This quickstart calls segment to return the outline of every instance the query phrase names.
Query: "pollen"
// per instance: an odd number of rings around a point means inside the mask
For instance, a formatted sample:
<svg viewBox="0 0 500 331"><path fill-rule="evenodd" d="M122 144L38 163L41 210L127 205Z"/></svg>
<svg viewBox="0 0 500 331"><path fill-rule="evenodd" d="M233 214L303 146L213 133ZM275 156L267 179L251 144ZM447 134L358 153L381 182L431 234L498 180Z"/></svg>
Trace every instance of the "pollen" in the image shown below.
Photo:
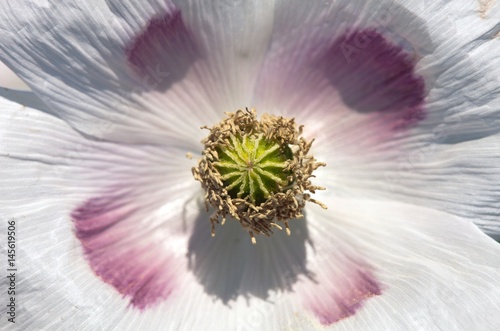
<svg viewBox="0 0 500 331"><path fill-rule="evenodd" d="M202 187L205 191L205 202L208 210L212 205L214 212L210 220L212 227L212 236L215 236L215 224L225 224L227 218L231 218L239 222L250 235L252 243L256 243L255 235L261 234L269 236L273 233L273 229L284 230L290 235L289 220L303 218L303 209L307 200L325 208L324 204L310 197L311 193L325 188L311 184L310 179L314 177L313 171L326 164L316 161L309 153L313 141L308 142L301 137L302 127L297 127L293 119L264 114L259 122L255 110L246 109L226 114L227 118L212 127L202 127L211 131L208 137L202 141L205 148L197 167L191 169L195 179L201 182Z"/></svg>

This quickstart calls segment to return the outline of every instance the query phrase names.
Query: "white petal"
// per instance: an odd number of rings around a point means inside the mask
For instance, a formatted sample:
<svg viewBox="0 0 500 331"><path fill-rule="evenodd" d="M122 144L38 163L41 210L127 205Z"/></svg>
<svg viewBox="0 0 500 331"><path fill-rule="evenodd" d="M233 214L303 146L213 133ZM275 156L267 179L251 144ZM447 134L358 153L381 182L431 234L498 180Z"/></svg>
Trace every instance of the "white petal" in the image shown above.
<svg viewBox="0 0 500 331"><path fill-rule="evenodd" d="M370 3L355 5L346 1L333 2L326 5L320 1L313 1L306 4L297 2L292 7L284 0L278 6L273 35L256 90L255 101L259 108L296 117L301 122L312 125L313 130L317 128L360 132L359 126L364 125L365 131L388 129L402 125L397 122L405 120L405 116L388 116L397 111L405 112L409 108L415 108L424 96L423 81L414 71L415 56L406 49L411 41L417 43L418 51L423 51L431 41L426 30L425 21L397 2L385 3ZM321 116L324 120L320 126L313 116ZM410 30L405 22L413 22ZM304 22L298 28L295 22ZM359 124L347 127L349 123ZM413 30L413 35L405 36ZM403 37L415 39L408 41Z"/></svg>
<svg viewBox="0 0 500 331"><path fill-rule="evenodd" d="M31 259L42 261L52 259L46 270L54 268L56 279L64 276L61 292L56 291L46 300L58 299L63 292L74 287L94 287L99 291L105 286L118 307L128 302L137 309L148 307L166 299L172 292L180 269L177 265L186 263L178 256L187 245L181 225L194 214L189 207L189 201L199 189L199 184L193 180L190 169L194 162L188 159L182 142L172 140L161 146L146 145L123 146L100 141L86 140L61 120L30 108L0 99L1 146L0 195L3 201L0 212L5 217L16 220L26 237L18 236L20 260L27 261L24 271L35 276L28 278L25 290L19 289L20 302L24 301L19 308L33 313L40 310L37 305L45 305L38 295L28 299L29 291L40 286L38 275L42 271L30 272L39 267L37 263L30 263ZM50 320L35 316L24 322L45 326ZM69 299L55 301L67 304ZM74 314L65 310L63 314Z"/></svg>
<svg viewBox="0 0 500 331"><path fill-rule="evenodd" d="M26 91L13 89L0 89L0 98L4 99L8 100L14 103L23 105L27 107L39 110L47 113L51 113L52 111L36 94L30 91Z"/></svg>
<svg viewBox="0 0 500 331"><path fill-rule="evenodd" d="M356 301L344 301L346 312L351 307L355 313L331 325L332 330L466 330L470 329L495 330L500 326L500 319L494 310L499 306L500 282L500 245L479 231L472 223L448 214L421 207L389 202L338 199L330 202L328 212L319 212L313 208L309 209L308 217L311 239L316 248L308 258L310 271L314 272L319 283L305 283L297 285L296 292L305 298L302 302L309 309L298 313L292 325L308 329L318 324L318 318L325 326L339 318L339 295L348 294ZM356 292L348 293L345 285L367 281L361 278L351 278L352 283L337 283L341 278L334 276L351 264L362 257L370 266L365 270L373 274L373 281L380 285L380 294L361 300Z"/></svg>
<svg viewBox="0 0 500 331"><path fill-rule="evenodd" d="M183 2L177 5L154 3L147 4L97 1L91 5L70 0L56 6L43 2L22 1L14 6L8 6L0 15L0 28L4 31L0 37L0 57L16 69L17 73L53 108L58 115L80 131L100 138L131 142L156 142L168 139L173 135L183 136L187 140L200 141L204 134L198 127L219 122L225 111L234 111L249 105L258 67L266 49L269 33L264 33L272 23L272 11L262 4L237 4L245 7L245 17L240 9L203 2L191 4ZM96 133L92 129L96 121L113 123L113 127ZM260 30L253 29L256 24Z"/></svg>
<svg viewBox="0 0 500 331"><path fill-rule="evenodd" d="M45 102L55 110L59 116L83 132L101 138L129 139L137 142L146 139L150 141L165 139L175 130L182 131L182 124L175 122L177 127L170 125L173 121L164 115L172 111L167 108L174 107L181 113L186 110L181 104L168 103L163 110L152 107L140 98L141 94L158 87L162 83L170 85L181 77L172 75L159 65L145 68L154 72L142 72L135 74L127 56L127 51L155 15L150 7L148 15L138 16L135 21L123 20L102 2L90 7L86 5L67 3L56 6L40 6L27 1L14 7L10 6L1 14L3 27L2 42L3 57ZM190 51L189 39L181 21L173 28L179 39L186 38L186 54L193 55ZM93 131L96 121L111 123L113 127L97 132ZM173 11L168 8L163 8L163 13L168 16L166 20L173 17ZM192 55L182 64L185 69L190 68ZM170 50L170 56L181 55ZM145 131L149 131L149 137L144 137ZM180 117L175 111L174 120ZM172 46L167 39L166 47Z"/></svg>
<svg viewBox="0 0 500 331"><path fill-rule="evenodd" d="M313 149L315 157L327 163L328 179L322 185L342 196L383 197L437 208L472 220L490 235L499 235L500 190L495 186L500 179L496 166L500 161L498 152L499 138L493 136L499 132L500 87L498 69L500 65L500 50L496 37L499 31L498 23L500 12L489 9L486 16L475 1L462 6L451 3L374 2L356 5L351 2L337 1L326 6L320 1L299 4L279 3L271 42L256 90L255 101L257 108L296 117L298 124L305 124L305 134L316 139ZM299 21L304 23L298 28L293 25Z"/></svg>
<svg viewBox="0 0 500 331"><path fill-rule="evenodd" d="M357 145L325 145L317 152L327 159L328 169L336 175L331 176L331 188L340 194L345 195L393 199L443 210L472 220L490 235L497 236L500 232L500 226L498 221L500 206L500 191L495 184L500 180L500 173L497 166L500 161L499 147L500 139L498 122L500 118L500 90L497 75L495 71L499 64L498 57L492 59L490 54L495 54L499 51L491 44L485 43L457 64L453 64L453 60L445 61L451 68L440 76L441 81L429 94L427 104L427 111L430 116L416 128L385 143L380 143L374 148L364 150Z"/></svg>
<svg viewBox="0 0 500 331"><path fill-rule="evenodd" d="M3 201L0 207L0 212L6 221L1 223L1 233L7 233L7 220L15 223L16 248L15 267L17 268L16 291L17 314L16 323L25 329L44 329L57 327L65 323L71 328L76 328L92 314L91 303L88 299L84 304L75 304L81 297L81 287L77 286L75 279L83 286L89 286L88 282L81 279L68 272L67 265L75 268L75 275L82 275L87 273L89 282L94 280L95 291L112 292L91 275L81 254L76 254L81 250L73 234L72 226L67 213L72 200L80 196L79 189L69 196L71 189L65 190L69 177L63 175L66 167L66 157L65 148L82 142L81 138L62 121L38 111L0 99L0 157L2 165L0 169L0 195ZM53 318L52 311L58 311L62 314L60 319ZM89 327L98 325L96 321L88 320ZM6 254L5 247L2 243L2 254ZM3 286L7 278L1 281ZM56 283L57 287L51 288Z"/></svg>

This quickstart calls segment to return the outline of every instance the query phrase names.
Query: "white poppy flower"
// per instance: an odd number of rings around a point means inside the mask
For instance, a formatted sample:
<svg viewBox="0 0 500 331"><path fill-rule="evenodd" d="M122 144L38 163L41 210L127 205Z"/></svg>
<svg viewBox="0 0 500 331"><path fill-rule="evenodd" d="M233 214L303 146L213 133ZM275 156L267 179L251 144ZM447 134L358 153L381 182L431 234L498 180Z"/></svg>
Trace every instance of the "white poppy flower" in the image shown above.
<svg viewBox="0 0 500 331"><path fill-rule="evenodd" d="M405 1L155 1L8 1L0 13L0 59L19 75L37 95L2 90L0 121L0 183L2 234L15 224L15 294L3 297L3 324L9 316L8 299L15 298L15 323L21 329L142 330L500 330L500 246L478 228L493 236L499 235L500 165L499 5L493 2ZM327 205L327 210L307 201L303 218L289 220L290 236L277 229L269 236L255 235L256 245L234 218L215 226L215 238L210 236L212 210L205 211L204 194L192 173L204 147L200 142L209 133L200 126L213 127L229 113L246 107L291 119L303 126L304 139L315 140L310 153L327 166L316 169L312 183L327 188L311 196ZM2 250L10 249L4 236Z"/></svg>

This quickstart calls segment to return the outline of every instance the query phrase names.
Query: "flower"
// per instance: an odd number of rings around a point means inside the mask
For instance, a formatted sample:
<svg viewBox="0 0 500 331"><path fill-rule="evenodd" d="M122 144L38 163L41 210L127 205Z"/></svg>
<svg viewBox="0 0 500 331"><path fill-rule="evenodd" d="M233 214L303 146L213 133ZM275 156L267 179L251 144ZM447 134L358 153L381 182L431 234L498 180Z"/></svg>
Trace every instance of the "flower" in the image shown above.
<svg viewBox="0 0 500 331"><path fill-rule="evenodd" d="M294 329L373 329L394 330L421 329L494 330L499 329L500 265L498 244L477 228L498 236L499 179L498 128L500 90L498 82L498 13L481 4L378 2L367 3L311 1L214 1L80 2L69 0L56 6L46 1L19 1L8 3L0 14L0 59L24 79L41 101L30 95L32 108L1 99L1 214L16 225L17 324L26 329L201 329L205 330ZM276 230L271 237L258 236L255 246L234 219L216 227L216 238L210 238L210 213L204 210L203 193L190 172L202 150L203 125L216 125L226 113L253 106L258 112L284 116L304 125L304 137L314 139L313 155L327 166L316 170L314 182L327 188L315 194L329 209L307 204L304 219L290 221L291 235ZM6 96L15 101L20 96L11 92Z"/></svg>

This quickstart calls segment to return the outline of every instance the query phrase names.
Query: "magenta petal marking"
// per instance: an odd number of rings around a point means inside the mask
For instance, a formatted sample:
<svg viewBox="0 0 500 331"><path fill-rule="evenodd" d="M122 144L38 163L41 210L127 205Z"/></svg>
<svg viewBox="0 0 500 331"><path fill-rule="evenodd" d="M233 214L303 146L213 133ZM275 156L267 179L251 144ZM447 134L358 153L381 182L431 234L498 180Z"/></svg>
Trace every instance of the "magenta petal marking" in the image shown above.
<svg viewBox="0 0 500 331"><path fill-rule="evenodd" d="M113 286L123 295L130 298L131 305L140 309L144 309L168 298L172 291L174 280L170 257L161 255L161 247L153 242L144 240L142 236L136 237L140 231L140 220L133 220L134 210L121 205L118 198L94 198L89 200L80 207L74 210L71 215L76 227L76 235L83 245L86 256L93 271L98 276L105 282ZM136 228L124 225L130 219L136 224Z"/></svg>
<svg viewBox="0 0 500 331"><path fill-rule="evenodd" d="M364 301L373 296L381 295L381 289L379 285L372 274L368 272L358 271L355 275L347 280L345 280L346 284L338 285L338 287L332 290L319 293L314 303L310 307L312 311L323 325L330 325L336 322L353 315L361 308Z"/></svg>
<svg viewBox="0 0 500 331"><path fill-rule="evenodd" d="M200 57L196 44L192 34L186 26L179 10L174 9L159 17L153 18L139 35L136 36L125 50L128 61L138 75L141 86L148 90L154 89L163 90L167 89L172 83L182 78L196 59Z"/></svg>
<svg viewBox="0 0 500 331"><path fill-rule="evenodd" d="M326 53L324 58L320 61L322 68L330 82L338 89L342 98L348 107L362 113L377 113L381 116L395 129L403 128L414 125L425 118L424 106L425 86L423 78L415 74L415 56L410 56L409 42L396 44L374 29L349 31L336 40Z"/></svg>

